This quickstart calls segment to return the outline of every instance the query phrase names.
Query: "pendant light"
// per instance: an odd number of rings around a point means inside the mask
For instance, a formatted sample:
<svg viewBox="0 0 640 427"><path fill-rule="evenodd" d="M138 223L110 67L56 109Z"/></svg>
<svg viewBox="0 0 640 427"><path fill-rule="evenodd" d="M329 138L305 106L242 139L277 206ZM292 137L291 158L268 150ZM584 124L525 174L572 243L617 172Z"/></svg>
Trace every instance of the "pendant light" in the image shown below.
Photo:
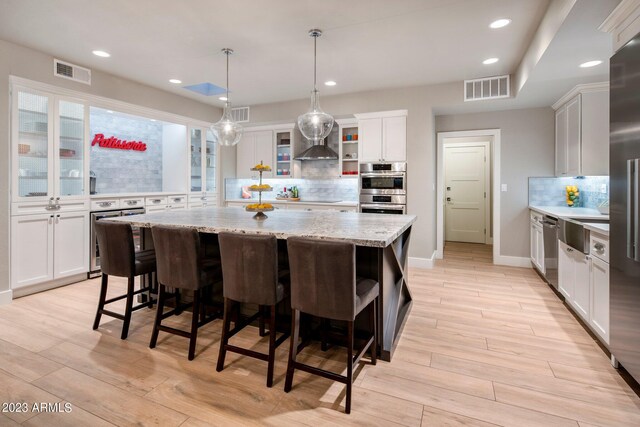
<svg viewBox="0 0 640 427"><path fill-rule="evenodd" d="M316 83L316 74L317 38L322 35L322 31L317 29L313 29L309 31L309 36L314 38L314 87L311 96L311 102L310 109L304 114L299 116L297 122L299 128L303 136L309 140L315 145L328 136L334 124L334 120L332 116L322 111L319 104L319 95Z"/></svg>
<svg viewBox="0 0 640 427"><path fill-rule="evenodd" d="M226 56L226 101L222 116L219 121L212 125L211 125L210 129L216 137L218 143L224 146L232 146L237 144L241 137L243 130L242 126L233 120L232 113L231 103L229 100L229 57L234 51L228 47L221 50Z"/></svg>

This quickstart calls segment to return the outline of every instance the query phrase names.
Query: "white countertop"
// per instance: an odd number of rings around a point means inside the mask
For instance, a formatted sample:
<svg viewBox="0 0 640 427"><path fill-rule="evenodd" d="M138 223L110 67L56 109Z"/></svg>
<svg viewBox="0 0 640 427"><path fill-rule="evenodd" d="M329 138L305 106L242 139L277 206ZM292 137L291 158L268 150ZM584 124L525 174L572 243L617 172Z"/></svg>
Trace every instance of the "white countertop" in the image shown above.
<svg viewBox="0 0 640 427"><path fill-rule="evenodd" d="M570 218L580 220L609 220L609 215L602 215L597 209L591 208L576 208L565 206L539 206L529 205L529 209L533 210L540 213L560 218Z"/></svg>
<svg viewBox="0 0 640 427"><path fill-rule="evenodd" d="M595 223L583 222L584 227L589 230L602 235L609 236L610 225L608 223L602 224L604 223Z"/></svg>
<svg viewBox="0 0 640 427"><path fill-rule="evenodd" d="M354 201L345 201L333 202L329 203L320 201L305 201L304 198L299 201L282 200L272 199L268 199L263 197L262 202L268 202L274 204L291 204L314 205L341 206L345 206L354 207L358 206L358 202ZM239 198L237 199L228 199L224 201L227 202L254 203L256 204L258 200L257 198L247 199L243 199Z"/></svg>
<svg viewBox="0 0 640 427"><path fill-rule="evenodd" d="M128 193L96 194L90 195L90 199L119 198L136 198L156 197L160 196L181 195L188 195L191 193L183 192L154 192L152 193ZM201 192L197 192L196 195L201 195Z"/></svg>
<svg viewBox="0 0 640 427"><path fill-rule="evenodd" d="M147 228L156 225L169 225L192 228L204 233L239 232L273 235L282 240L292 236L348 241L360 246L386 247L406 231L417 220L415 215L389 215L347 212L321 211L283 210L267 212L268 218L261 221L253 220L253 212L246 212L243 208L227 207L221 208L216 207L192 210L166 211L106 219L103 220L129 223L133 225Z"/></svg>

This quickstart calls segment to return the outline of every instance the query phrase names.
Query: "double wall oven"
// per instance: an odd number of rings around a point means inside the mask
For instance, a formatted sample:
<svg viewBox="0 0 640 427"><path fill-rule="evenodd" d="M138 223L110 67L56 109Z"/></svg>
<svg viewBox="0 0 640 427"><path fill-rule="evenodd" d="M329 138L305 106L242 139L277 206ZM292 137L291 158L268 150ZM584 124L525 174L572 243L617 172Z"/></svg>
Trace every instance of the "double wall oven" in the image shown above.
<svg viewBox="0 0 640 427"><path fill-rule="evenodd" d="M402 162L393 162L391 163L366 163L360 164L360 194L359 198L360 206L360 212L367 213L402 214L406 213L407 176L406 163Z"/></svg>

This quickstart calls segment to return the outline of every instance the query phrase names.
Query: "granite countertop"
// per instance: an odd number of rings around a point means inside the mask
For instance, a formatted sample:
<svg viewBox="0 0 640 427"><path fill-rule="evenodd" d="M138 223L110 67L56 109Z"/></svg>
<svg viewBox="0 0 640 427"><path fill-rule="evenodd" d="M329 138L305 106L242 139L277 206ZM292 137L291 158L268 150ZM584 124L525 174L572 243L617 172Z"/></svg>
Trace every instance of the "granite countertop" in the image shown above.
<svg viewBox="0 0 640 427"><path fill-rule="evenodd" d="M560 218L570 218L580 220L609 220L609 215L601 214L596 208L576 208L565 206L541 206L529 205L529 209L533 210L540 213Z"/></svg>
<svg viewBox="0 0 640 427"><path fill-rule="evenodd" d="M385 215L349 212L284 210L267 212L268 218L262 221L252 219L254 214L235 207L213 207L194 210L166 211L123 217L111 218L102 220L130 223L135 226L148 227L155 225L171 225L196 229L200 232L216 233L223 232L239 232L274 235L278 238L283 239L294 236L348 241L360 246L385 247L389 245L415 222L416 215Z"/></svg>
<svg viewBox="0 0 640 427"><path fill-rule="evenodd" d="M282 200L272 199L268 199L263 197L262 201L265 202L281 204L289 204L320 205L343 206L348 206L353 207L358 206L358 201L344 201L334 202L312 201L314 200L307 201L303 198L299 201ZM226 199L225 202L257 203L258 199L257 198L247 199L243 199Z"/></svg>
<svg viewBox="0 0 640 427"><path fill-rule="evenodd" d="M607 223L595 223L583 222L584 227L589 230L602 235L609 236L610 225Z"/></svg>

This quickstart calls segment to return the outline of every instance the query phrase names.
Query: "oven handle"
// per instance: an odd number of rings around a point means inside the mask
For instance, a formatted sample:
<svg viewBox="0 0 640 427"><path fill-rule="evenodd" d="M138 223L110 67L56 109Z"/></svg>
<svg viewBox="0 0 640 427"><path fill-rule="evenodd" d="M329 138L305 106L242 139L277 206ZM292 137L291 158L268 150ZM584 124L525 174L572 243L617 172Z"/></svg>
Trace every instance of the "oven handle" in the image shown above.
<svg viewBox="0 0 640 427"><path fill-rule="evenodd" d="M372 204L361 204L360 206L361 208L370 209L378 209L397 210L405 210L405 205L400 205Z"/></svg>
<svg viewBox="0 0 640 427"><path fill-rule="evenodd" d="M387 178L405 178L407 174L401 173L391 173L383 172L381 173L361 173L360 176L364 178L378 178L382 177Z"/></svg>

